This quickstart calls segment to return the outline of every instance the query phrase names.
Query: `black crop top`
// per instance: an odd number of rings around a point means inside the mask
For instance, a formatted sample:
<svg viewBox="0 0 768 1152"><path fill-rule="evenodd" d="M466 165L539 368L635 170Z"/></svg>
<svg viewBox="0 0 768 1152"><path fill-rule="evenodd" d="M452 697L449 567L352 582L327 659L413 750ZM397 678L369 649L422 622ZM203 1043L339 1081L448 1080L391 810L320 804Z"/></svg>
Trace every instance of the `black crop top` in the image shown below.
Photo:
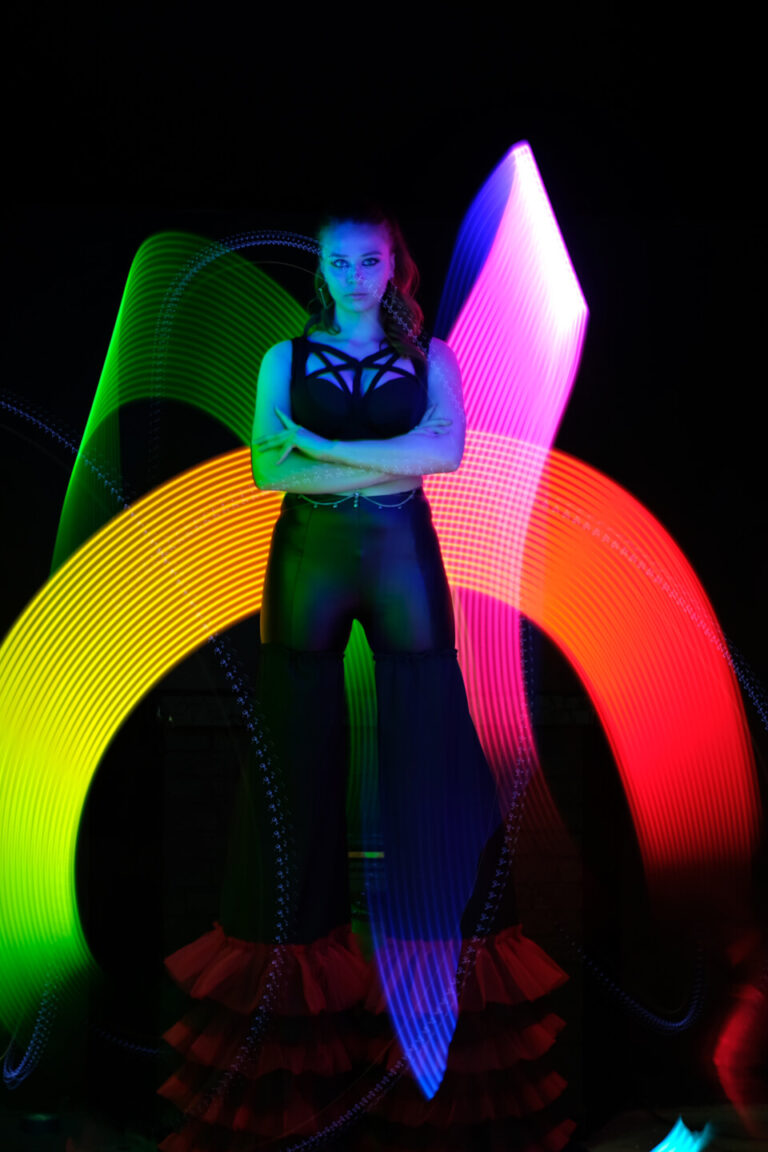
<svg viewBox="0 0 768 1152"><path fill-rule="evenodd" d="M410 372L396 363L403 358L390 345L360 360L335 347L300 337L292 340L292 364L290 394L292 418L300 425L327 439L343 440L388 438L406 433L419 423L427 410L427 364L414 358L411 362L415 372Z"/></svg>

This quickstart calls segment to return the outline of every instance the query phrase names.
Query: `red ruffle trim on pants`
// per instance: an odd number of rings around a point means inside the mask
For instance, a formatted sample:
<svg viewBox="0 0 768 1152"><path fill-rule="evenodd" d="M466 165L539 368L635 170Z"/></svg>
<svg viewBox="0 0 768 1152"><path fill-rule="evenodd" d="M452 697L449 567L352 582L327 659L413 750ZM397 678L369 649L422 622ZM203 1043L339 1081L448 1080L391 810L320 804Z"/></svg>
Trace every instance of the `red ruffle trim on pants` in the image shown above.
<svg viewBox="0 0 768 1152"><path fill-rule="evenodd" d="M217 922L212 931L168 957L164 963L173 980L196 1001L184 1017L165 1033L163 1039L186 1060L157 1091L190 1118L182 1132L169 1135L159 1147L165 1152L237 1152L238 1148L273 1147L290 1134L295 1139L309 1135L330 1123L356 1102L348 1090L368 1058L363 1036L353 1017L370 991L370 969L348 924L307 945L272 946L228 937ZM249 1033L254 1011L264 1003L274 962L280 964L269 1000L271 1011L266 1034L254 1048L254 1055L224 1093L214 1094L222 1073L230 1069Z"/></svg>
<svg viewBox="0 0 768 1152"><path fill-rule="evenodd" d="M164 962L169 974L180 987L195 999L212 999L242 1015L251 1015L263 1001L271 966L280 951L284 963L274 1010L277 1014L296 1015L342 1011L358 1003L367 993L370 982L369 968L349 925L342 925L326 936L309 944L274 945L240 940L226 935L220 924L216 923L214 929L170 956Z"/></svg>
<svg viewBox="0 0 768 1152"><path fill-rule="evenodd" d="M557 1105L567 1082L550 1066L550 1053L564 1022L541 1001L568 980L567 974L516 925L480 942L459 1001L459 1019L448 1053L447 1067L440 1087L433 1098L427 1102L407 1071L372 1110L369 1137L354 1145L356 1152L385 1147L404 1152L439 1152L456 1149L487 1150L491 1152L559 1152L568 1141L576 1125L558 1112ZM407 982L417 948L421 951L435 946L424 942L399 945L397 979ZM389 1071L403 1055L398 1040L391 1040L382 1054L380 1038L372 1042L369 1052ZM366 1003L369 1010L380 1015L386 1010L385 994L377 980Z"/></svg>
<svg viewBox="0 0 768 1152"><path fill-rule="evenodd" d="M541 948L523 934L520 925L515 925L477 943L473 963L461 994L460 1011L481 1012L490 1004L515 1005L536 1000L564 984L569 977ZM422 960L430 948L441 953L443 945L437 942L421 941L402 941L397 944L398 967L392 971L395 982L409 986L413 979L413 971L417 956ZM366 1004L367 1009L375 1013L386 1012L387 1006L384 992L378 980L372 988ZM470 943L465 941L462 948L462 960L470 947Z"/></svg>
<svg viewBox="0 0 768 1152"><path fill-rule="evenodd" d="M290 1035L281 1034L278 1022L269 1029L269 1036L259 1047L245 1074L252 1080L280 1070L296 1075L306 1072L321 1076L328 1076L350 1071L354 1065L368 1059L367 1045L356 1020L351 1018L351 1013L334 1015L323 1013L313 1017L304 1017ZM178 1053L194 1063L224 1071L232 1066L242 1042L243 1018L217 1004L205 1002L194 1006L181 1020L165 1033L164 1040Z"/></svg>
<svg viewBox="0 0 768 1152"><path fill-rule="evenodd" d="M188 1013L163 1036L185 1062L157 1091L189 1117L181 1132L171 1134L160 1146L161 1152L240 1152L288 1146L339 1121L401 1056L386 1011L384 992L348 925L311 944L282 946L282 971L276 986L268 1029L243 1073L219 1098L209 1093L236 1058L266 991L275 947L227 937L218 923L213 930L164 961L175 982L195 1000ZM416 1152L484 1148L491 1152L559 1152L575 1126L553 1110L566 1083L549 1065L550 1050L564 1022L539 1001L566 981L566 974L516 926L482 942L460 1000L460 1013L442 1085L433 1099L426 1102L408 1072L344 1133L344 1149L393 1148ZM403 960L398 978L406 988L415 945L407 943L397 949Z"/></svg>

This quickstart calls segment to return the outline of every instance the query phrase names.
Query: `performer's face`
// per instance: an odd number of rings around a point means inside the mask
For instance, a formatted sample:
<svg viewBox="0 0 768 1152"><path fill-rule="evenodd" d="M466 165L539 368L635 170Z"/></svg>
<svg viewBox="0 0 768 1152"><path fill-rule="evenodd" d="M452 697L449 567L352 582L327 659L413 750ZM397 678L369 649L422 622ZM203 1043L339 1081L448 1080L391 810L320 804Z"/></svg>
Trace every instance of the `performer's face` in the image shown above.
<svg viewBox="0 0 768 1152"><path fill-rule="evenodd" d="M387 226L343 222L326 229L320 237L322 247L320 266L337 309L348 312L359 313L378 307L389 279L394 273L395 259Z"/></svg>

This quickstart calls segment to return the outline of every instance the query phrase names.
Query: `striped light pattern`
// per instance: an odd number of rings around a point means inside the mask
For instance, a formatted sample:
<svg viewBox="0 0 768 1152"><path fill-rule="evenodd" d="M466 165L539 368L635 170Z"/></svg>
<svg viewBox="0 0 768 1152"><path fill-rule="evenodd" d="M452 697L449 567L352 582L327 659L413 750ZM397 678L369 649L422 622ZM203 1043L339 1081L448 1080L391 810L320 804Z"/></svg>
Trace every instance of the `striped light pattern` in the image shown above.
<svg viewBox="0 0 768 1152"><path fill-rule="evenodd" d="M713 877L746 861L756 837L758 811L751 752L741 703L717 621L691 569L662 528L632 497L582 463L548 451L578 360L586 313L551 219L546 239L545 197L525 145L498 177L493 242L484 241L483 269L450 335L465 376L470 429L464 463L457 474L429 478L428 487L449 577L471 626L472 661L464 664L473 711L502 786L510 757L533 755L519 668L516 613L521 610L555 640L579 672L606 728L628 796L647 872L654 885L673 874ZM18 621L0 651L0 944L4 961L0 1017L10 1028L34 1011L47 979L64 986L78 982L95 967L78 919L73 878L77 829L90 780L119 724L154 683L208 637L258 609L269 540L281 497L253 490L247 449L208 461L152 493L107 524L60 568ZM219 418L241 430L249 427L253 381L247 373L238 383L223 379L199 400L211 412L218 388L239 390L247 400L240 414L233 396L218 408ZM115 363L129 378L135 341L126 335ZM517 361L499 334L515 324L519 333ZM129 390L105 401L104 412L135 396ZM401 1000L402 1039L408 1047L408 1004ZM435 1049L429 1058L438 1076L443 1054ZM494 317L483 333L483 309Z"/></svg>
<svg viewBox="0 0 768 1152"><path fill-rule="evenodd" d="M578 369L589 314L529 145L522 143L514 147L491 176L464 224L466 249L484 246L483 227L488 215L495 219L503 202L497 231L481 270L448 336L461 366L468 425L477 430L547 448L552 445ZM518 614L497 600L488 602L460 591L459 598L466 639L461 658L476 723L507 808L512 802L516 776L521 766L536 767L536 751L525 698ZM511 471L506 478L512 499L505 499L506 521L498 525L500 557L509 580L518 581L528 514L539 482L535 469ZM431 497L438 488L450 488L443 476L427 478L425 486ZM472 650L483 654L483 658L469 662Z"/></svg>
<svg viewBox="0 0 768 1152"><path fill-rule="evenodd" d="M545 448L551 446L577 372L589 313L529 146L523 142L511 150L481 189L462 226L440 314L444 324L449 314L458 311L448 339L461 368L468 427L477 431L520 440ZM380 921L374 904L371 919L377 962L395 1027L413 1073L428 1098L439 1086L455 1021L453 989L461 944L459 921L444 893L445 882L437 885L429 923L407 923L407 908L384 904L390 913ZM478 730L496 775L504 812L510 808L521 766L535 765L535 745L525 697L518 614L497 600L489 602L457 593L468 633L490 657L463 667ZM539 479L533 457L524 469L511 470L505 475L504 522L497 524L507 603L517 604L523 542ZM469 828L469 814L452 834L456 850L428 865L451 879L459 908L467 897L483 841L471 846L481 827ZM457 474L425 477L425 490L441 509L453 505L461 519L464 463ZM412 979L424 989L417 1011L412 990L402 978L404 949ZM484 477L478 490L489 501L496 499ZM474 555L480 565L487 561L488 544ZM460 866L459 844L468 848L465 867Z"/></svg>
<svg viewBox="0 0 768 1152"><path fill-rule="evenodd" d="M737 870L748 861L758 830L758 803L750 739L740 694L719 625L702 587L681 551L648 510L614 482L574 458L495 435L474 433L449 503L442 500L438 485L433 493L433 506L450 583L519 609L554 641L576 669L606 729L627 794L646 871L652 885L668 884L672 875L713 879L730 866ZM538 488L524 531L510 530L509 476L530 471L537 476ZM510 585L510 570L519 574L517 589ZM508 688L497 678L496 694Z"/></svg>
<svg viewBox="0 0 768 1152"><path fill-rule="evenodd" d="M708 1122L701 1131L693 1131L687 1128L680 1116L674 1126L663 1140L653 1148L650 1152L701 1152L709 1146L715 1138L716 1132L712 1124Z"/></svg>
<svg viewBox="0 0 768 1152"><path fill-rule="evenodd" d="M250 443L258 366L267 348L302 331L308 315L279 284L230 247L187 233L165 232L152 236L142 244L131 265L115 325L61 513L52 567L54 571L72 552L124 504L118 416L130 403L165 401L190 404L221 423L243 444ZM358 828L362 808L370 810L376 799L370 787L374 780L376 711L372 656L360 625L354 625L345 660L345 682L351 720L351 759L355 767L349 791L348 822L350 829ZM138 476L127 476L131 489L146 487ZM238 248L248 247L249 235L236 238ZM275 234L281 244L288 240L281 234Z"/></svg>
<svg viewBox="0 0 768 1152"><path fill-rule="evenodd" d="M643 857L651 880L744 862L754 845L758 819L754 772L742 705L716 620L690 566L663 529L632 496L578 460L488 435L470 433L464 464L449 502L436 490L434 505L450 580L455 584L511 603L555 640L578 670L605 724L630 801ZM268 546L281 497L253 490L249 450L237 450L184 473L117 517L66 563L24 611L0 651L0 767L3 803L0 813L0 946L4 960L0 1018L11 1029L36 1006L48 975L64 988L94 969L76 907L74 881L76 832L89 784L113 735L144 694L181 659L206 640L259 608ZM508 470L528 467L540 476L540 487L529 516L529 540L519 583L519 603L512 602L508 563L494 548L502 539ZM494 499L491 520L484 493L489 482Z"/></svg>
<svg viewBox="0 0 768 1152"><path fill-rule="evenodd" d="M257 370L264 353L272 344L302 331L308 315L282 287L238 253L190 234L167 232L152 236L143 243L132 262L115 326L64 502L54 555L53 570L122 505L118 502L104 515L104 481L93 473L89 460L112 477L121 476L117 415L124 406L141 401L173 401L193 405L228 428L240 443L250 444ZM131 476L132 486L148 487Z"/></svg>
<svg viewBox="0 0 768 1152"><path fill-rule="evenodd" d="M179 661L213 635L259 608L268 547L282 494L256 492L251 478L249 450L241 450L181 475L110 521L58 570L16 622L0 650L0 767L3 803L0 812L0 935L4 978L0 987L0 1018L7 1022L34 1009L47 974L54 972L60 987L93 967L76 908L75 856L78 827L89 785L109 742L140 699Z"/></svg>

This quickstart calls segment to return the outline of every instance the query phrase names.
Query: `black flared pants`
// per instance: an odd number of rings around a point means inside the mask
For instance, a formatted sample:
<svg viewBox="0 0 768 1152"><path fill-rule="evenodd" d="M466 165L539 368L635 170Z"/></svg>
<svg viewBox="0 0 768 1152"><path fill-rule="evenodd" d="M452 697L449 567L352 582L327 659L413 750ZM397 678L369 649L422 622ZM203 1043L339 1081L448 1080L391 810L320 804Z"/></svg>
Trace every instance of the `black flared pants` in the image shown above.
<svg viewBox="0 0 768 1152"><path fill-rule="evenodd" d="M387 866L387 897L391 925L399 934L428 938L456 917L451 910L471 903L473 917L481 908L483 894L473 890L480 851L500 822L494 784L472 722L456 654L453 608L428 501L420 488L409 497L402 493L370 500L287 494L273 536L262 603L259 701L287 815L287 866L275 872L274 796L265 795L263 775L257 763L243 781L237 804L220 920L227 934L246 939L273 940L278 892L287 882L290 890L290 942L308 943L349 920L346 832L347 764L343 659L353 620L361 622L374 655L378 718L379 803ZM498 858L498 830L490 856Z"/></svg>

